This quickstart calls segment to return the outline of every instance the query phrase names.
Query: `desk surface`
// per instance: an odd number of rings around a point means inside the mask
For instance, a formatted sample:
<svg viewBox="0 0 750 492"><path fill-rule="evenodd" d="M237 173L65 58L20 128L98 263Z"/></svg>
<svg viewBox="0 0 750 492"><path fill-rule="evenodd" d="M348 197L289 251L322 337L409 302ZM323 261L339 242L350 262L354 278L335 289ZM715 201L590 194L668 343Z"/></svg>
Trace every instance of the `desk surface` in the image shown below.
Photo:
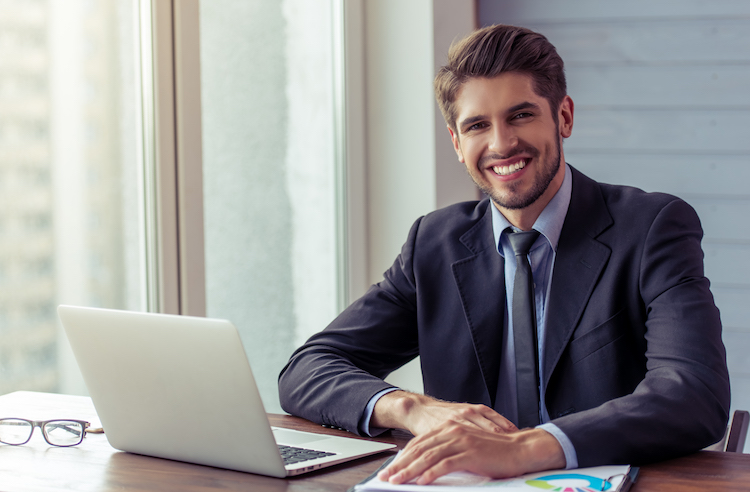
<svg viewBox="0 0 750 492"><path fill-rule="evenodd" d="M391 453L385 453L289 479L279 479L126 453L113 449L102 434L89 434L80 446L69 448L48 447L37 430L29 444L20 447L0 445L0 487L4 490L58 491L63 490L87 491L136 490L171 491L250 490L257 492L345 491L374 472ZM643 467L632 492L671 491L750 490L750 455L704 451L690 456ZM99 423L90 399L83 397L26 392L18 392L0 396L0 415L35 419L72 418L89 420L96 427ZM282 415L268 415L272 425L339 435L352 435L341 431L326 429L299 418ZM403 448L410 435L402 432L390 432L380 440L394 443Z"/></svg>

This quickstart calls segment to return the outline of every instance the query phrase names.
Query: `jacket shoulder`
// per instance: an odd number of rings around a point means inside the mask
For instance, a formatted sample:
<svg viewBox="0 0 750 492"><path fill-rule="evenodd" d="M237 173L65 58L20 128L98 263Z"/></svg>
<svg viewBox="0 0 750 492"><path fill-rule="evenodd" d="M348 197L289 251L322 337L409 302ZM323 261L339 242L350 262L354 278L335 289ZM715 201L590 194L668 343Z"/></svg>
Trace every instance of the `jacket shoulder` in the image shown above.
<svg viewBox="0 0 750 492"><path fill-rule="evenodd" d="M420 228L421 232L428 232L432 234L458 236L460 236L470 229L484 218L488 212L489 208L489 199L486 198L480 201L469 201L456 203L434 211L427 214L421 219Z"/></svg>

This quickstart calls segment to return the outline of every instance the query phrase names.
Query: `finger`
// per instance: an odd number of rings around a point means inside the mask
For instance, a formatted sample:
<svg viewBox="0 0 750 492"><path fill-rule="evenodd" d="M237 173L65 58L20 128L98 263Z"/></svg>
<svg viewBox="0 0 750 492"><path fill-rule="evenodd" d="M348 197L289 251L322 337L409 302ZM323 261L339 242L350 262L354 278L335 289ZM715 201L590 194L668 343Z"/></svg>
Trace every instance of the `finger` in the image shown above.
<svg viewBox="0 0 750 492"><path fill-rule="evenodd" d="M499 427L500 431L506 433L519 431L516 425L506 418L498 413L490 409L487 409L491 412L487 415L485 417Z"/></svg>
<svg viewBox="0 0 750 492"><path fill-rule="evenodd" d="M393 484L401 484L406 483L416 478L420 477L424 470L429 469L428 461L420 457L419 457L411 461L403 462L397 466L390 468L386 481Z"/></svg>
<svg viewBox="0 0 750 492"><path fill-rule="evenodd" d="M437 479L443 476L453 472L467 469L463 454L453 455L443 458L432 466L422 471L416 481L417 485L428 485Z"/></svg>
<svg viewBox="0 0 750 492"><path fill-rule="evenodd" d="M384 469L379 472L377 476L379 480L389 482L396 479L391 477L397 477L401 471L409 465L410 461L401 459L401 455L399 455L399 459L395 460ZM396 483L402 483L400 482L393 482Z"/></svg>
<svg viewBox="0 0 750 492"><path fill-rule="evenodd" d="M390 477L396 474L407 466L415 458L410 452L414 445L415 441L422 438L414 438L409 441L404 449L400 451L394 460L386 467L382 470L378 472L378 478L383 481L388 481Z"/></svg>
<svg viewBox="0 0 750 492"><path fill-rule="evenodd" d="M457 451L452 448L456 447L455 432L460 432L460 428L466 425L454 423L450 428L438 433L420 437L411 440L397 458L385 471L379 478L394 484L405 483L420 476L423 472Z"/></svg>
<svg viewBox="0 0 750 492"><path fill-rule="evenodd" d="M514 424L504 417L490 408L482 405L467 407L462 413L462 419L472 424L482 430L497 433L505 433L514 432L518 430Z"/></svg>
<svg viewBox="0 0 750 492"><path fill-rule="evenodd" d="M409 466L414 460L419 458L422 448L420 447L415 453L414 451L415 443L422 438L413 438L404 449L400 451L396 458L386 467L377 474L378 479L382 481L388 481L399 480L400 477L392 480L392 477L396 476ZM401 483L400 481L393 483Z"/></svg>
<svg viewBox="0 0 750 492"><path fill-rule="evenodd" d="M377 474L378 478L383 481L388 481L391 476L395 475L407 467L414 459L418 458L419 454L412 451L416 441L422 438L415 438L408 442L406 447L400 451L396 458L386 467Z"/></svg>

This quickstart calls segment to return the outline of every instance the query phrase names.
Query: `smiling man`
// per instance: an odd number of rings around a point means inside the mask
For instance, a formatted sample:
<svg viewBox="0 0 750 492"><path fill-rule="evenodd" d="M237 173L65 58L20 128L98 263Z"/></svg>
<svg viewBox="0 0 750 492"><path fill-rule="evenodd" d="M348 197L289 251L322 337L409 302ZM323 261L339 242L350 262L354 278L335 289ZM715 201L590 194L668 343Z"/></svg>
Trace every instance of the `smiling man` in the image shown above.
<svg viewBox="0 0 750 492"><path fill-rule="evenodd" d="M562 141L573 133L574 104L566 91L563 63L553 46L540 34L514 26L493 26L477 31L451 47L448 64L436 76L435 91L458 157L487 199L453 205L417 219L397 259L379 283L294 353L279 379L282 407L293 414L370 436L391 428L407 429L416 436L380 477L398 484L415 478L422 484L455 470L468 470L495 478L548 469L621 463L646 463L696 451L722 438L729 411L729 382L718 311L703 273L702 230L694 210L677 197L595 182L565 163ZM410 393L385 383L383 377L420 354L425 395Z"/></svg>

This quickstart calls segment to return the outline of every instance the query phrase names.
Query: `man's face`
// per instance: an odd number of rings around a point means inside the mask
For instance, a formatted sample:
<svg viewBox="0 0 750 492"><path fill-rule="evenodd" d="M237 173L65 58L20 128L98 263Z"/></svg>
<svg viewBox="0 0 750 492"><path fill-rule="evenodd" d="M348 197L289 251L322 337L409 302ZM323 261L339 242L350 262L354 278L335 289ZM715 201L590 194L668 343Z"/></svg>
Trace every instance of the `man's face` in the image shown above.
<svg viewBox="0 0 750 492"><path fill-rule="evenodd" d="M533 206L541 210L557 192L564 176L561 140L571 134L573 117L573 103L567 95L560 106L556 123L547 100L534 92L531 77L522 73L508 72L493 78L473 78L464 83L456 100L457 113L456 131L450 131L454 146L460 161L464 163L472 179L501 209L518 210Z"/></svg>

